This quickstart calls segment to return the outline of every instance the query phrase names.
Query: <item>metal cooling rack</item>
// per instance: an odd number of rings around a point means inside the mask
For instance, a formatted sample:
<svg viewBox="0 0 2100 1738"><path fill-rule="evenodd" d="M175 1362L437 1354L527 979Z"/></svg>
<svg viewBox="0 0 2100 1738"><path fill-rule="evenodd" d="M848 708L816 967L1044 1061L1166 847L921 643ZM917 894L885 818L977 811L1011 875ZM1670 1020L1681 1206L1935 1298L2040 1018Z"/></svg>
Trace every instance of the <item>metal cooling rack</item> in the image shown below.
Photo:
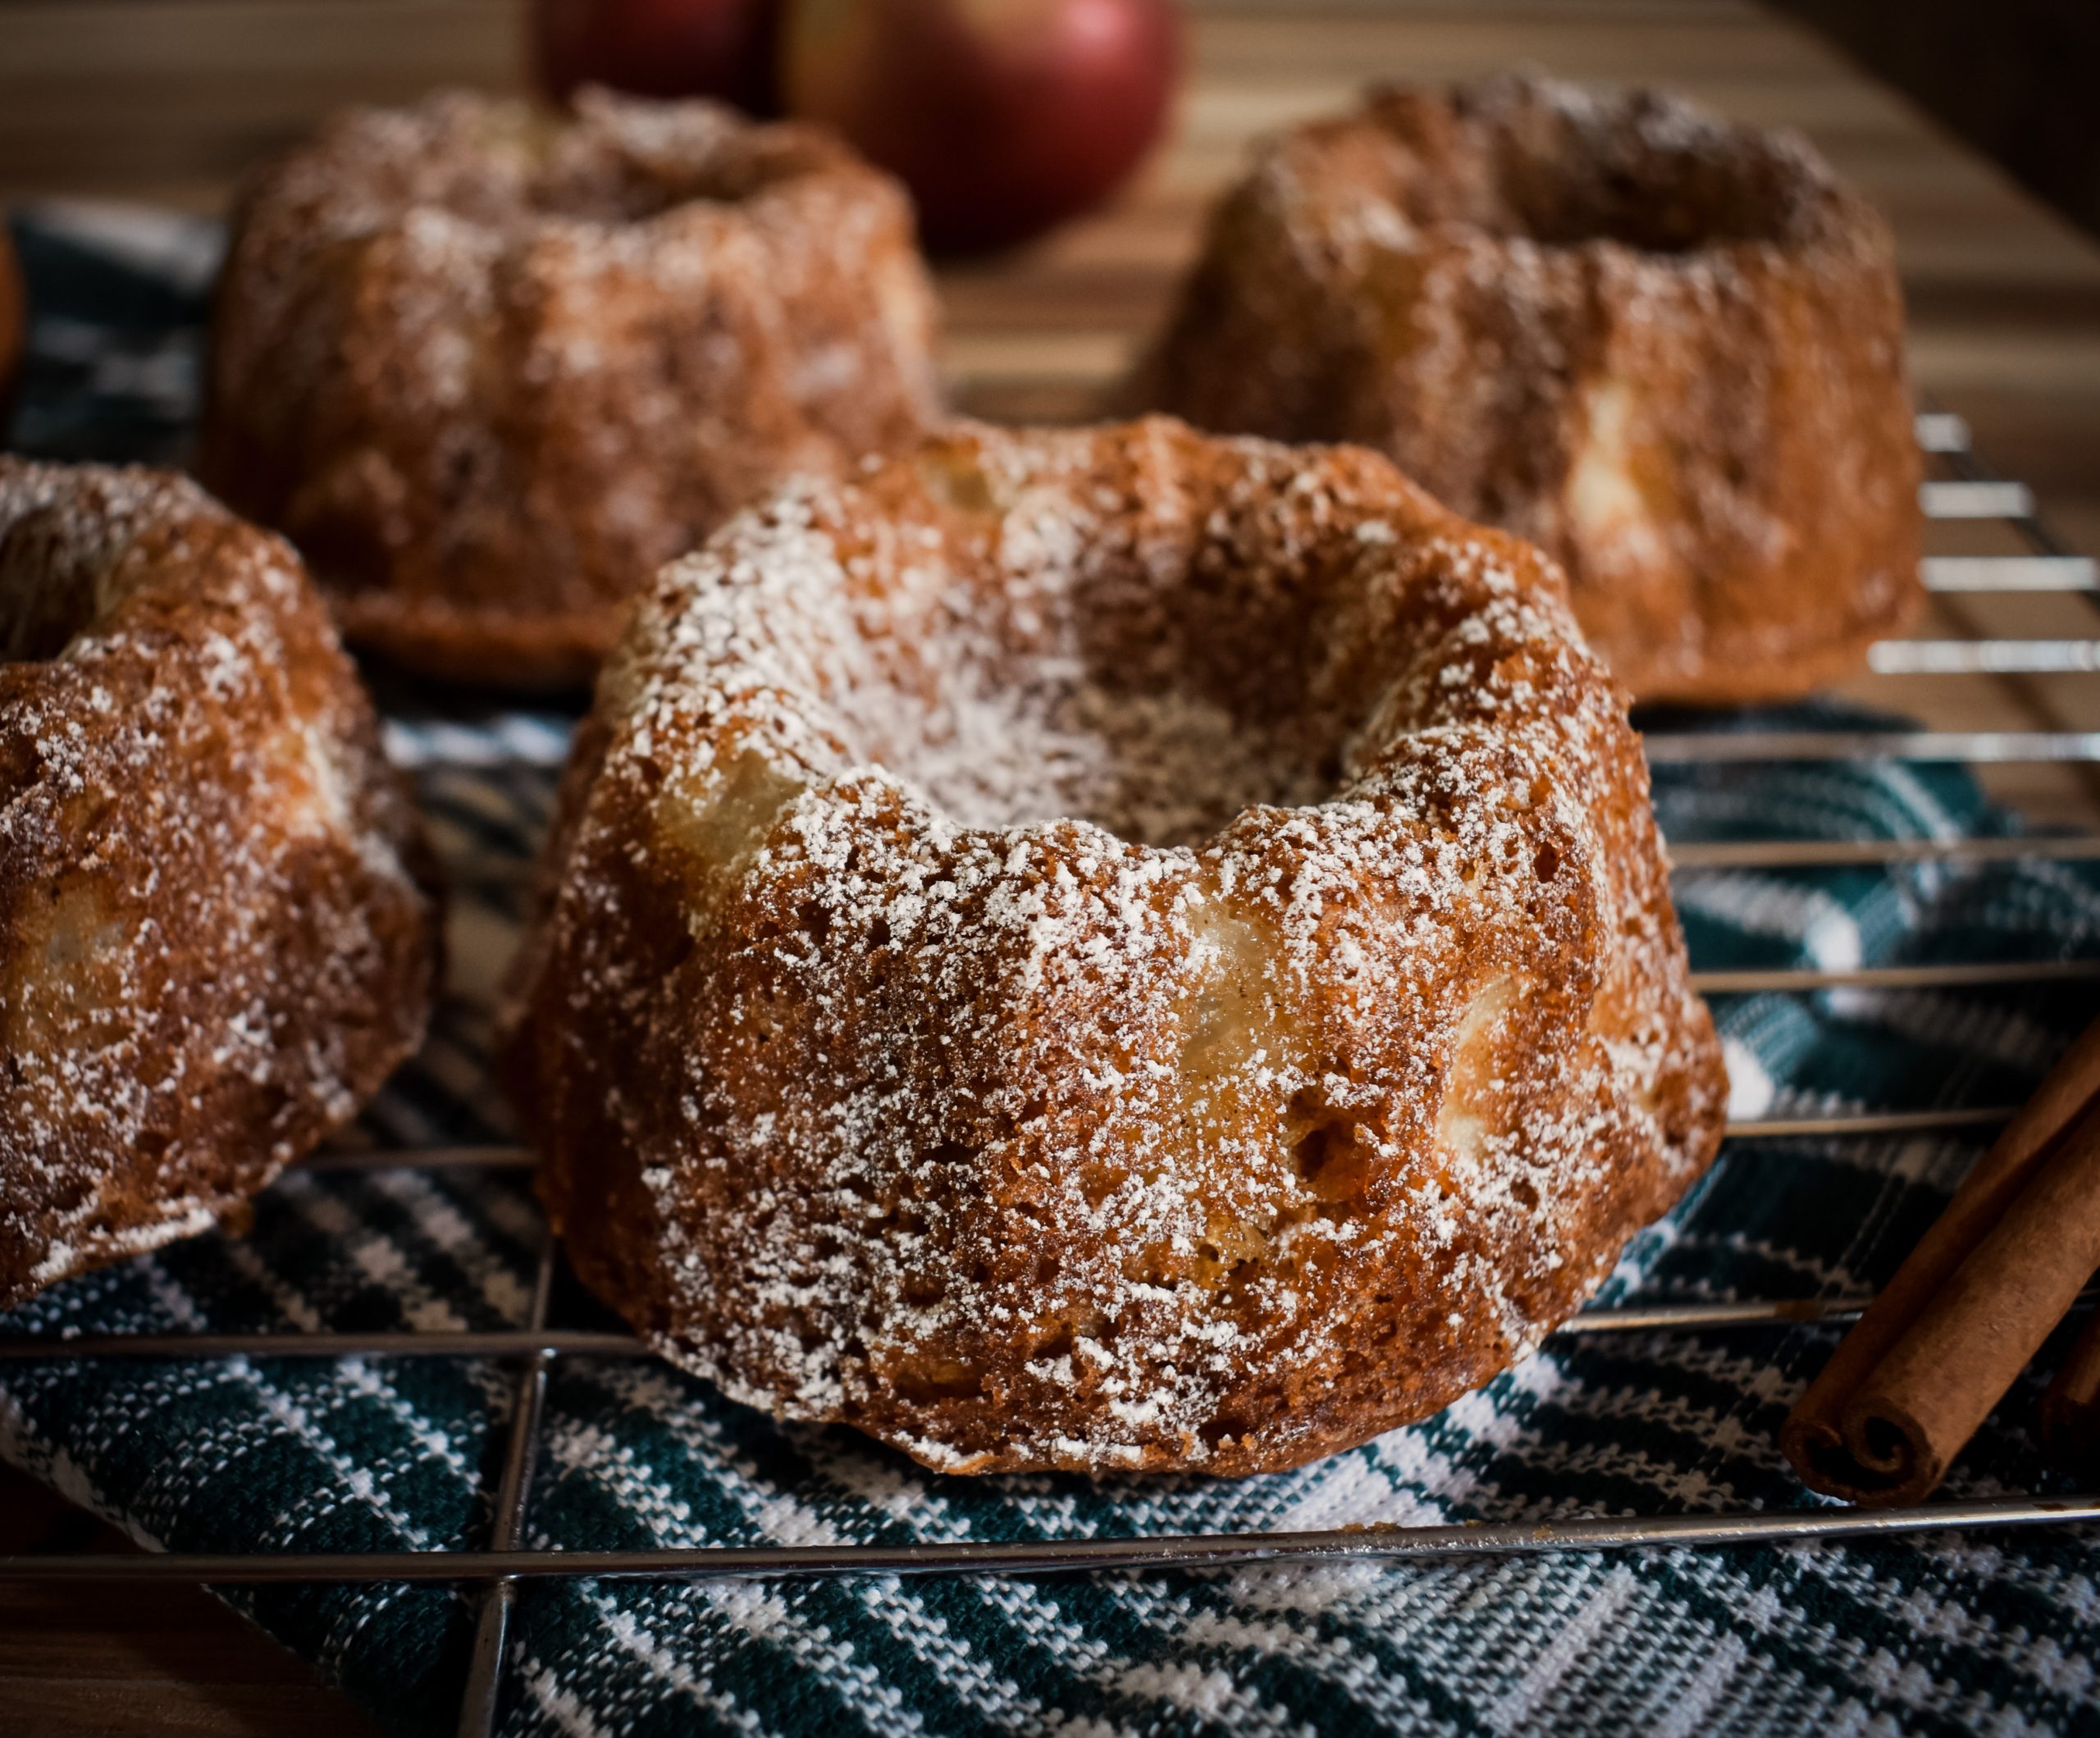
<svg viewBox="0 0 2100 1738"><path fill-rule="evenodd" d="M1554 1552L1722 1547L2100 1521L2100 1494L1938 1502L1903 1509L1830 1508L1459 1526L1385 1526L1320 1531L888 1546L723 1547L640 1552L521 1549L548 1376L556 1360L644 1356L641 1343L626 1333L561 1330L549 1324L557 1259L550 1238L543 1249L524 1328L484 1332L192 1333L0 1339L0 1363L34 1359L476 1356L515 1362L514 1399L484 1550L341 1554L57 1554L0 1559L0 1580L217 1583L398 1581L477 1582L485 1589L459 1731L483 1738L495 1727L511 1608L521 1580L561 1577L653 1579L1121 1571L1344 1559L1398 1561ZM1936 474L1922 486L1927 521L1995 528L2001 552L1928 555L1922 577L1936 598L2082 594L2087 633L2018 638L1979 627L1956 636L1884 641L1871 649L1871 678L1958 676L2033 680L2100 674L2100 569L2061 544L2039 520L2030 490L1984 469L1959 417L1932 413L1917 417L1918 440ZM1658 732L1645 738L1654 764L1907 760L1983 768L2057 763L2100 769L2100 728ZM1676 871L2100 860L2100 829L2070 833L1856 841L1724 841L1671 847ZM2100 979L2100 958L1833 969L1729 970L1692 974L1702 993L1951 990ZM1582 1311L1556 1336L1698 1332L1851 1319L1869 1301L1865 1298L1677 1303ZM562 722L522 714L484 726L394 724L389 746L408 765L559 764L568 735ZM1731 1143L1815 1138L1869 1140L1991 1130L2013 1114L2008 1106L1764 1116L1728 1125ZM517 1146L326 1152L305 1161L313 1170L527 1168L532 1156ZM455 880L514 884L516 864L455 861ZM2100 813L2100 773L2085 775L2086 807Z"/></svg>

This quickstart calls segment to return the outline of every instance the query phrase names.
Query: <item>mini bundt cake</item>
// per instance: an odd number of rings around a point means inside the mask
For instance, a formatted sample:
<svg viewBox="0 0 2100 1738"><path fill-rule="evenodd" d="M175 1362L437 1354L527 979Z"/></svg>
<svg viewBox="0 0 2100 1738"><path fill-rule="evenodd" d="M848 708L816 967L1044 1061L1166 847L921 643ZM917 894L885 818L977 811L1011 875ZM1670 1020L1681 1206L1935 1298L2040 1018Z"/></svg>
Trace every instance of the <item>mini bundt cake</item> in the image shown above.
<svg viewBox="0 0 2100 1738"><path fill-rule="evenodd" d="M1279 1470L1431 1413L1527 1352L1598 1284L1630 1232L1666 1210L1715 1150L1723 1091L1714 1034L1688 983L1636 739L1619 691L1581 644L1557 573L1533 549L1459 521L1372 453L1206 439L1163 417L1108 430L1027 434L962 429L850 482L795 482L661 575L605 674L573 760L510 1020L508 1073L544 1153L541 1188L578 1274L668 1357L778 1416L850 1423L945 1471Z"/></svg>
<svg viewBox="0 0 2100 1738"><path fill-rule="evenodd" d="M586 678L615 636L630 595L664 561L697 545L729 511L792 472L837 472L865 453L915 439L934 407L931 296L902 190L819 130L752 124L712 103L651 103L587 91L571 120L542 117L522 106L451 94L404 112L354 111L260 177L240 201L217 308L200 471L231 505L290 536L307 557L348 636L414 669L468 680L533 686Z"/></svg>
<svg viewBox="0 0 2100 1738"><path fill-rule="evenodd" d="M0 458L0 1308L66 1276L208 1228L348 1118L419 1041L434 988L437 912L427 855L405 791L381 755L376 718L307 577L284 543L238 521L187 481L152 472L48 466Z"/></svg>
<svg viewBox="0 0 2100 1738"><path fill-rule="evenodd" d="M1901 625L1919 597L1918 458L1904 370L1900 290L1886 226L1800 139L1726 125L1652 93L1604 98L1544 80L1504 78L1452 90L1388 89L1350 117L1300 128L1265 147L1252 172L1221 203L1166 335L1134 384L1134 396L1208 427L1285 439L1358 441L1384 451L1452 509L1536 541L1567 568L1573 605L1592 645L1639 698L1714 704L1797 695L1857 665L1869 642Z"/></svg>

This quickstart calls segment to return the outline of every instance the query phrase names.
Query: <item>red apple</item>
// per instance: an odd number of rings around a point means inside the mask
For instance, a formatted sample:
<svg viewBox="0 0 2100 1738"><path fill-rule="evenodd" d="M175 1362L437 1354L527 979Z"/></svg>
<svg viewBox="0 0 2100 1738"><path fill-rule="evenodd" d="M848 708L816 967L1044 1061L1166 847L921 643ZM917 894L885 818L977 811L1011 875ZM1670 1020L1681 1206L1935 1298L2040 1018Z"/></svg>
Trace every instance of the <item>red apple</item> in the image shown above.
<svg viewBox="0 0 2100 1738"><path fill-rule="evenodd" d="M654 97L709 96L728 101L756 115L778 114L777 43L780 0L536 0L532 20L538 77L548 94L559 102L585 83L596 83L635 94Z"/></svg>
<svg viewBox="0 0 2100 1738"><path fill-rule="evenodd" d="M1127 178L1159 135L1168 113L1179 59L1179 30L1172 0L789 0L783 31L783 89L789 113L833 124L874 162L899 175L914 194L925 240L937 249L975 251L1016 243L1102 201Z"/></svg>

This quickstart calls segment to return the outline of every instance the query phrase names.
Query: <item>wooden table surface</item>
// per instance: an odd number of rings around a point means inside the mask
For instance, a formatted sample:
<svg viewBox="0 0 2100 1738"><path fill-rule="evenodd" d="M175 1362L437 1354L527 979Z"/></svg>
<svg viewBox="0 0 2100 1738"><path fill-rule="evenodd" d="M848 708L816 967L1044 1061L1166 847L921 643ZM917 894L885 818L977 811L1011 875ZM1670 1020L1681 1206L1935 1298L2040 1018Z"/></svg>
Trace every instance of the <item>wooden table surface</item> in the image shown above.
<svg viewBox="0 0 2100 1738"><path fill-rule="evenodd" d="M1741 121L1801 127L1888 213L1897 229L1911 317L1911 364L1921 394L1968 419L1988 459L2038 487L2046 512L2076 549L2100 552L2100 249L1802 30L1737 0L1212 0L1194 10L1191 75L1172 146L1117 207L1015 258L946 271L948 367L958 402L969 411L1007 419L1084 416L1161 312L1204 208L1253 134L1342 106L1371 77L1455 77L1523 64L1582 79L1673 86ZM523 66L518 5L500 0L17 0L0 8L0 201L62 194L217 209L238 171L342 102L404 100L441 81L514 87ZM336 1734L368 1729L300 1666L203 1594L87 1590L61 1594L0 1585L0 1733L71 1734L180 1731ZM2092 679L1911 684L1900 701L1939 721L2100 723ZM119 1548L103 1528L14 1475L0 1471L0 1550ZM2083 781L2042 769L2001 774L1996 786L2041 814L2092 814ZM1990 618L2007 632L2093 632L2076 600L2012 606ZM1944 548L1988 550L1974 532L1947 531Z"/></svg>

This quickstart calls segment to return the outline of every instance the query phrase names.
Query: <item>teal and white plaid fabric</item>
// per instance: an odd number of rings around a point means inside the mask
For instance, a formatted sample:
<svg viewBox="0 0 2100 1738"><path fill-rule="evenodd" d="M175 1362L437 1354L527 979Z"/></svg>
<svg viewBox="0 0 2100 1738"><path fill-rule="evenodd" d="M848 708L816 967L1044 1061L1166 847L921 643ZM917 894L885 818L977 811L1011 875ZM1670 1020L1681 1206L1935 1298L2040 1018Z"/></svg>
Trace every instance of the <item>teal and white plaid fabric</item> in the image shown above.
<svg viewBox="0 0 2100 1738"><path fill-rule="evenodd" d="M531 1581L521 1589L500 1723L504 1733L1217 1733L1353 1732L1759 1733L2100 1731L2100 1539L2076 1529L1884 1544L1138 1576L675 1585ZM553 1374L526 1544L561 1548L1030 1538L1810 1506L1774 1446L1778 1421L1835 1339L1831 1330L1788 1329L1563 1339L1431 1421L1294 1473L1244 1481L939 1478L845 1431L781 1426L646 1357L563 1362ZM187 1550L331 1551L470 1547L484 1542L511 1376L484 1361L418 1358L0 1365L0 1453L155 1547ZM209 1237L57 1287L0 1323L0 1332L484 1328L523 1321L538 1220L522 1175L405 1170L290 1177L262 1197L247 1237ZM1669 1220L1635 1240L1608 1287L1618 1300L1849 1294L1885 1278L1974 1153L1967 1138L1737 1146ZM2100 954L2100 878L2062 864L1682 875L1678 893L1700 966L2047 958ZM2087 991L1734 997L1719 1007L1739 1113L2004 1103L2023 1096L2091 1010ZM226 1596L399 1733L451 1730L473 1626L472 1594L437 1586L228 1589ZM1672 837L1869 838L2002 828L1958 773L1897 766L1664 770L1656 800ZM178 442L188 401L127 392L184 374L200 281L164 289L173 312L109 334L112 354L160 355L161 370L94 359L94 304L39 326L38 374L17 436L78 454ZM374 1138L409 1144L502 1140L509 1130L483 1072L489 994L515 926L516 894L463 887L454 896L454 989L427 1049L367 1116ZM523 860L546 819L551 773L455 764L472 727L405 718L396 741L434 760L420 787L442 848L488 864ZM1951 1495L2061 1489L2036 1457L2030 1378L1957 1464ZM44 226L26 239L44 299L85 274L145 297L106 246ZM589 1300L568 1295L559 1321L596 1325ZM514 741L544 742L545 722L512 728Z"/></svg>

